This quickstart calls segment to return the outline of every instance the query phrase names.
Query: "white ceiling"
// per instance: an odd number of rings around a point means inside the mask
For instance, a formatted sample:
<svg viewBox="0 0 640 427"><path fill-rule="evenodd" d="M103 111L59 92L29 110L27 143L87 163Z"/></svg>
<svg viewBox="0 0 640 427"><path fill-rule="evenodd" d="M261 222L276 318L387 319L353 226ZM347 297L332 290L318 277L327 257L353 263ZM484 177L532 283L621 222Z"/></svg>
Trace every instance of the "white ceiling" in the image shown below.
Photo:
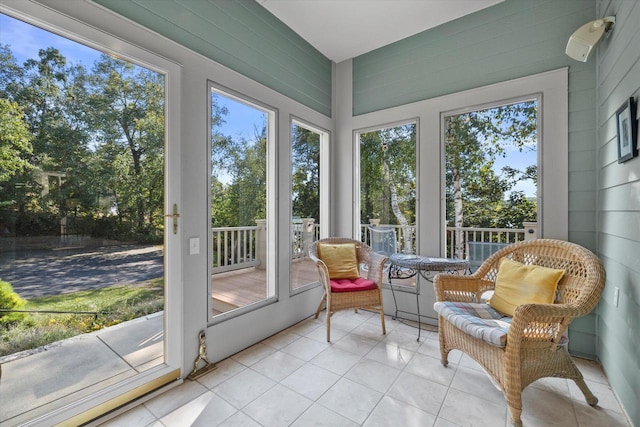
<svg viewBox="0 0 640 427"><path fill-rule="evenodd" d="M255 0L259 3L332 61L338 63L399 40L498 3L504 0Z"/></svg>

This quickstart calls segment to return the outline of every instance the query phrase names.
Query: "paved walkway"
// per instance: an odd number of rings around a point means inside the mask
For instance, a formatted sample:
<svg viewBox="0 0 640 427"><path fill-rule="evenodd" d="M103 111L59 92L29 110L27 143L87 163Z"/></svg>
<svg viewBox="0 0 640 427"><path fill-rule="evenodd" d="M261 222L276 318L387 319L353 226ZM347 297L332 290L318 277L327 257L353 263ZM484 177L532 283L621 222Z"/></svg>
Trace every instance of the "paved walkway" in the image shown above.
<svg viewBox="0 0 640 427"><path fill-rule="evenodd" d="M15 426L41 415L83 398L100 389L128 378L163 362L163 311L90 334L86 334L58 342L48 346L40 352L2 363L2 375L0 379L0 426Z"/></svg>
<svg viewBox="0 0 640 427"><path fill-rule="evenodd" d="M0 256L0 279L11 283L15 292L24 298L55 295L84 290L98 289L107 286L139 282L163 276L163 246L118 245L95 248L79 248L20 251L4 253Z"/></svg>
<svg viewBox="0 0 640 427"><path fill-rule="evenodd" d="M106 386L116 383L163 362L163 313L161 312L89 334L85 334L45 346L26 356L19 354L1 357L0 398L0 426L19 425L28 420L82 398ZM15 291L23 298L55 295L116 285L136 283L163 276L163 246L118 245L98 247L39 249L0 252L0 279L11 283Z"/></svg>

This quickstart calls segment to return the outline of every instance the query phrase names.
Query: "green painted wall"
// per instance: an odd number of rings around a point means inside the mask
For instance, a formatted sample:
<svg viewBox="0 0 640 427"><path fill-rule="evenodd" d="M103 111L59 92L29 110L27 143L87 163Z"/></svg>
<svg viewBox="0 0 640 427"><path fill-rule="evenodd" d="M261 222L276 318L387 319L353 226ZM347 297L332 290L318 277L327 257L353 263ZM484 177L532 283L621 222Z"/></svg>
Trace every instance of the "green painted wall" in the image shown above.
<svg viewBox="0 0 640 427"><path fill-rule="evenodd" d="M640 427L640 319L640 156L621 164L617 163L617 145L616 110L630 97L634 97L636 104L640 102L640 2L624 0L599 1L597 16L616 15L616 24L610 37L601 43L597 65L597 110L598 222L598 250L607 270L607 280L604 294L597 311L598 354L612 386L625 408L633 424ZM615 288L620 289L617 304L614 295Z"/></svg>
<svg viewBox="0 0 640 427"><path fill-rule="evenodd" d="M353 59L353 115L365 113L568 66L569 76L569 240L596 252L596 156L595 59L583 64L572 60L564 53L568 37L584 23L594 19L596 14L595 0L507 0L499 4L360 56ZM592 358L596 357L595 317L593 313L576 321L571 327L570 351L574 354Z"/></svg>
<svg viewBox="0 0 640 427"><path fill-rule="evenodd" d="M327 116L331 116L331 105L332 65L330 61L303 39L253 0L204 1L198 0L95 0L95 2L227 67L283 94Z"/></svg>

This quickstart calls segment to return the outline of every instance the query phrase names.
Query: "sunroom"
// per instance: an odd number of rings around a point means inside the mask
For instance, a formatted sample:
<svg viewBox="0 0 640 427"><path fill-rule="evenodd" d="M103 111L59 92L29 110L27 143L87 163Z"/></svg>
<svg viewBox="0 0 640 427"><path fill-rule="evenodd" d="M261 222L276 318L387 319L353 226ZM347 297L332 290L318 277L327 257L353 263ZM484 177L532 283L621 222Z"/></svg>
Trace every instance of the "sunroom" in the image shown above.
<svg viewBox="0 0 640 427"><path fill-rule="evenodd" d="M423 2L345 2L361 16L349 25L355 33L377 19L398 31L397 37L354 53L326 54L320 42L336 43L323 2L266 0L182 1L127 0L41 1L4 0L0 12L162 75L164 86L164 253L164 310L158 347L163 348L161 361L133 375L92 387L91 393L61 407L0 422L33 425L99 423L105 413L116 415L175 389L203 385L186 379L203 348L199 338L204 331L207 358L225 372L230 356L257 357L267 338L273 341L285 330L310 328L322 291L312 265L309 271L304 258L309 242L332 235L367 241L369 224L393 222L399 237L398 244L408 252L437 257L467 257L465 245L456 252L456 230L447 221L445 126L449 118L507 105L536 104L537 215L534 224L514 226L517 241L525 238L529 229L537 236L579 243L599 256L607 271L607 284L597 309L571 324L569 351L603 371L620 408L600 420L640 425L640 369L639 336L640 272L636 255L640 248L640 162L636 157L618 163L616 112L630 98L640 98L640 6L636 1L554 0L534 2L522 0L448 2L424 2L427 6L446 9L469 7L467 11L411 32L399 31L405 26L373 12L378 3L392 4L419 23L425 20L411 8ZM221 145L216 157L211 148L216 139L215 110L221 106L239 117L252 113L263 126L264 151L254 153L266 175L265 192L243 202L264 198L262 218L231 227L216 222L216 200L210 177L217 176L222 184L235 172L227 165L234 152L250 153L253 147ZM402 165L412 170L412 214L407 227L388 220L394 215L366 207L364 166L373 162L365 144L369 136L409 128L412 157ZM312 213L296 211L293 199L296 162L293 146L301 138L317 151L316 175L318 186ZM566 40L583 24L605 16L616 16L615 26L587 62L578 62L565 55ZM431 283L422 281L418 302L431 327L437 327ZM254 280L262 293L253 299L231 302L222 295ZM308 35L295 24L305 22L296 6L312 12L312 19L320 23L320 35ZM447 417L438 405L430 423L453 425L465 422ZM390 319L395 310L390 287L383 288L384 308ZM505 241L512 238L464 234L464 241ZM398 303L408 308L416 305L415 294L398 294ZM573 408L572 425L591 425L588 417ZM6 393L10 371L7 363L0 379L0 393ZM308 351L318 343L302 333ZM393 148L385 143L381 158L389 158ZM367 419L355 414L349 421L362 425ZM258 278L238 277L250 269ZM400 322L406 336L415 332ZM291 392L281 384L272 389ZM354 379L345 375L338 385Z"/></svg>

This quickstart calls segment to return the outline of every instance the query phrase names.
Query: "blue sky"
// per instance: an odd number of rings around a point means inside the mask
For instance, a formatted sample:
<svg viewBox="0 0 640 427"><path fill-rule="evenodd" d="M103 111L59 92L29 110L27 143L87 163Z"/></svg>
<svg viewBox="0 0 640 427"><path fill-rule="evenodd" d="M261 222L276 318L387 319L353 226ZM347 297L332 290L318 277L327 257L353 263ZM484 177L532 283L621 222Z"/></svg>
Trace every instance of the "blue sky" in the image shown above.
<svg viewBox="0 0 640 427"><path fill-rule="evenodd" d="M528 165L535 164L537 153L534 151L526 151L521 152L515 148L511 147L508 147L506 157L499 157L495 159L494 170L497 170L499 174L503 166L510 166L519 170L523 171ZM513 187L512 191L523 191L527 197L534 197L536 194L536 188L534 183L530 181L526 181L524 182L520 182Z"/></svg>
<svg viewBox="0 0 640 427"><path fill-rule="evenodd" d="M77 65L83 65L87 70L91 70L95 61L99 59L101 52L77 42L70 40L0 13L0 44L9 45L19 65L23 64L25 60L38 58L39 49L54 46L67 58L68 62ZM264 119L264 114L241 103L230 100L226 104L229 114L226 119L226 123L220 129L222 133L237 137L244 137L249 139L254 136L254 127L261 129Z"/></svg>
<svg viewBox="0 0 640 427"><path fill-rule="evenodd" d="M3 14L0 14L0 43L4 45L9 45L18 63L21 64L27 59L37 58L39 49L54 46L60 50L65 56L69 62L76 64L81 64L90 69L94 61L99 58L100 52L68 39L64 38Z"/></svg>
<svg viewBox="0 0 640 427"><path fill-rule="evenodd" d="M72 41L0 13L0 44L9 45L19 65L23 63L26 59L37 58L39 49L54 46L66 57L68 61L76 65L83 64L89 71L100 56L100 52L76 42ZM241 103L229 100L226 104L229 114L226 118L226 122L220 129L222 133L235 137L254 138L254 127L262 128L264 121L264 113ZM507 158L497 158L495 165L498 171L506 164L520 169L529 164L535 163L535 153L521 153L516 150L509 150ZM530 182L524 182L517 185L514 189L524 191L527 196L534 196L536 187Z"/></svg>

